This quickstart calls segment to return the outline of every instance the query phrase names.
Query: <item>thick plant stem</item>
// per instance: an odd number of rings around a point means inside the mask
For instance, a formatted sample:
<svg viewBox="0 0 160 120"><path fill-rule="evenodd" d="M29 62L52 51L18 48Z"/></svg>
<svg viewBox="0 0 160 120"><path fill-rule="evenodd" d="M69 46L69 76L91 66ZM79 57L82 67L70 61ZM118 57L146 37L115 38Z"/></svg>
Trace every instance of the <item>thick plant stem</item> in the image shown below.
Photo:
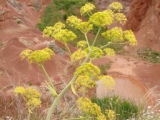
<svg viewBox="0 0 160 120"><path fill-rule="evenodd" d="M74 76L70 82L61 92L55 99L51 107L50 108L49 112L47 116L46 120L50 120L53 112L56 106L59 102L61 98L68 89L70 88L71 84L73 84L77 77L78 76Z"/></svg>
<svg viewBox="0 0 160 120"><path fill-rule="evenodd" d="M40 66L45 74L48 80L50 85L51 85L54 90L55 90L55 88L52 81L49 76L46 70L45 69L43 64L40 64Z"/></svg>
<svg viewBox="0 0 160 120"><path fill-rule="evenodd" d="M53 112L59 102L61 98L71 86L75 81L76 80L78 76L76 76L78 75L74 76L70 82L68 84L61 92L55 99L51 107L50 108L49 112L47 116L46 120L50 120ZM87 62L90 56L91 52L90 50L88 54L88 55L84 61L83 61L82 65Z"/></svg>
<svg viewBox="0 0 160 120"><path fill-rule="evenodd" d="M92 44L93 47L95 43L99 34L101 30L101 27L99 27L99 28L96 35Z"/></svg>

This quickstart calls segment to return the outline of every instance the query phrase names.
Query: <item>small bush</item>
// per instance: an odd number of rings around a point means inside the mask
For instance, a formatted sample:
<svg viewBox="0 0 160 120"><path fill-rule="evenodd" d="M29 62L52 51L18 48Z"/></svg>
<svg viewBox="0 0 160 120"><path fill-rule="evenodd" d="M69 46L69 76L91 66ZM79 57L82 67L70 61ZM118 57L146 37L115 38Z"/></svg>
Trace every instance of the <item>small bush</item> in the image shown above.
<svg viewBox="0 0 160 120"><path fill-rule="evenodd" d="M106 113L105 112L106 109L113 110L116 112L116 117L117 119L115 120L125 120L130 118L131 117L136 117L138 115L139 109L137 105L133 102L131 100L123 99L122 99L117 96L112 96L114 97L106 97L102 99L97 98L93 98L92 101L93 102L99 105L102 111L102 113Z"/></svg>
<svg viewBox="0 0 160 120"><path fill-rule="evenodd" d="M153 63L160 63L160 53L149 48L141 48L143 49L139 49L137 52L138 55L145 60Z"/></svg>

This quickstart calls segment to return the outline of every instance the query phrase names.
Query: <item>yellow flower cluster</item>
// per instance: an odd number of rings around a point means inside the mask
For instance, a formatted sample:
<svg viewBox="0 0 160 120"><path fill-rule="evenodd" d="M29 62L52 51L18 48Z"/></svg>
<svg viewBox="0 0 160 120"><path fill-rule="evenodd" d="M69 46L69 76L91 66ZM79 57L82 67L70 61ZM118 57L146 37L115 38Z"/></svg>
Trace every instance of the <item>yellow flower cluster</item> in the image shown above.
<svg viewBox="0 0 160 120"><path fill-rule="evenodd" d="M85 49L85 50L87 53L91 50L90 58L92 59L97 58L101 58L103 54L103 51L99 48L94 46L90 46L90 47Z"/></svg>
<svg viewBox="0 0 160 120"><path fill-rule="evenodd" d="M81 76L90 76L88 77L93 78L97 80L100 78L100 72L99 68L91 63L84 63L84 64L77 68L74 74L74 75Z"/></svg>
<svg viewBox="0 0 160 120"><path fill-rule="evenodd" d="M123 35L123 30L119 27L115 27L110 30L105 31L107 32L102 33L102 36L111 41L115 42L119 41L123 41L124 40Z"/></svg>
<svg viewBox="0 0 160 120"><path fill-rule="evenodd" d="M87 55L87 54L84 50L80 49L79 49L76 51L70 56L71 62L73 62L83 59L81 58L85 58Z"/></svg>
<svg viewBox="0 0 160 120"><path fill-rule="evenodd" d="M114 12L112 10L108 9L104 10L103 11L103 12L107 12L105 13L112 15L110 16L114 16Z"/></svg>
<svg viewBox="0 0 160 120"><path fill-rule="evenodd" d="M97 26L102 27L106 25L111 25L114 21L114 14L113 16L112 12L108 11L104 11L95 13L89 18L89 22L92 23Z"/></svg>
<svg viewBox="0 0 160 120"><path fill-rule="evenodd" d="M115 20L119 22L120 24L124 25L125 24L127 20L126 16L122 13L116 13L114 16Z"/></svg>
<svg viewBox="0 0 160 120"><path fill-rule="evenodd" d="M84 40L82 40L77 43L77 47L83 49L87 47L87 42Z"/></svg>
<svg viewBox="0 0 160 120"><path fill-rule="evenodd" d="M114 49L110 48L107 48L103 49L106 54L106 55L110 56L114 56L115 54L115 53Z"/></svg>
<svg viewBox="0 0 160 120"><path fill-rule="evenodd" d="M61 29L65 28L65 24L64 24L61 22L57 22L54 26L50 26L46 27L43 31L43 36L51 37L55 37L53 36L61 30Z"/></svg>
<svg viewBox="0 0 160 120"><path fill-rule="evenodd" d="M69 16L66 21L67 24L72 27L76 28L82 21L81 19L77 18L78 17L71 15L73 16Z"/></svg>
<svg viewBox="0 0 160 120"><path fill-rule="evenodd" d="M89 3L85 4L85 5L81 7L80 11L81 15L88 13L92 13L90 12L95 9L95 6L93 4Z"/></svg>
<svg viewBox="0 0 160 120"><path fill-rule="evenodd" d="M116 116L115 111L111 110L106 110L105 112L107 120L116 120Z"/></svg>
<svg viewBox="0 0 160 120"><path fill-rule="evenodd" d="M122 4L118 2L114 2L112 3L108 6L114 9L114 11L116 11L121 12L119 11L123 9L123 8Z"/></svg>
<svg viewBox="0 0 160 120"><path fill-rule="evenodd" d="M55 33L54 38L64 43L65 45L68 41L72 41L78 37L71 31L66 29L63 29L61 30L56 34Z"/></svg>
<svg viewBox="0 0 160 120"><path fill-rule="evenodd" d="M28 49L25 50L20 53L20 55L22 60L29 56L33 51Z"/></svg>
<svg viewBox="0 0 160 120"><path fill-rule="evenodd" d="M46 61L51 59L51 57L54 53L51 49L47 48L45 48L45 49L33 51L28 57L28 58L30 62L31 63L35 63L42 64Z"/></svg>
<svg viewBox="0 0 160 120"><path fill-rule="evenodd" d="M77 100L78 107L82 112L86 116L89 118L90 117L96 117L97 120L106 120L105 116L103 115L100 108L96 103L92 103L90 99L85 97L82 97ZM102 119L103 118L105 119Z"/></svg>
<svg viewBox="0 0 160 120"><path fill-rule="evenodd" d="M62 22L58 22L52 27L53 26L46 27L43 31L43 35L46 36L52 37L64 43L65 44L69 41L71 41L77 38L77 37L72 31L65 29L63 28L65 28L65 24L62 23Z"/></svg>
<svg viewBox="0 0 160 120"><path fill-rule="evenodd" d="M19 93L21 95L26 102L27 105L31 108L39 107L41 104L41 102L40 97L41 97L40 93L36 90L32 88L26 88L22 87L18 86L20 87L16 87L14 91L14 93L18 95Z"/></svg>
<svg viewBox="0 0 160 120"><path fill-rule="evenodd" d="M133 30L125 30L124 33L124 38L129 41L130 45L134 46L137 45L137 41L133 32L131 31Z"/></svg>
<svg viewBox="0 0 160 120"><path fill-rule="evenodd" d="M30 62L30 63L34 63L43 64L45 61L50 60L52 55L54 55L54 53L51 49L47 48L45 48L45 49L33 51L27 49L27 50L22 51L20 55L22 60L23 59L26 57L27 57Z"/></svg>
<svg viewBox="0 0 160 120"><path fill-rule="evenodd" d="M83 91L87 92L87 89L91 89L91 88L95 87L96 84L94 80L93 80L88 76L78 76L78 77L75 82L75 87L78 91L82 92Z"/></svg>
<svg viewBox="0 0 160 120"><path fill-rule="evenodd" d="M88 22L82 22L77 26L77 30L78 28L82 33L86 33L90 31L91 30L93 30L93 24L92 24Z"/></svg>
<svg viewBox="0 0 160 120"><path fill-rule="evenodd" d="M113 89L116 84L114 80L111 76L107 75L106 76L102 76L101 80L108 89L113 90Z"/></svg>
<svg viewBox="0 0 160 120"><path fill-rule="evenodd" d="M43 31L43 36L49 37L53 37L52 33L53 34L55 30L56 29L52 26L47 26Z"/></svg>

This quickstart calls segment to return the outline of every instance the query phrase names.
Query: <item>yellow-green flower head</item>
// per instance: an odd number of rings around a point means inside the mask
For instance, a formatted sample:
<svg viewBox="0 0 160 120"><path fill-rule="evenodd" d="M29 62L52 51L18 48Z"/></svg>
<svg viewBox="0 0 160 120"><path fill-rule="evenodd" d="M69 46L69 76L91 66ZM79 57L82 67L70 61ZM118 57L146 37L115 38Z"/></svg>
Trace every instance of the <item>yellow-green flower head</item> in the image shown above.
<svg viewBox="0 0 160 120"><path fill-rule="evenodd" d="M107 76L103 76L101 79L105 86L109 89L113 90L116 84L112 77L108 75Z"/></svg>
<svg viewBox="0 0 160 120"><path fill-rule="evenodd" d="M82 33L86 33L90 31L91 30L93 30L93 24L92 24L88 22L82 22L77 26L77 30L78 28Z"/></svg>
<svg viewBox="0 0 160 120"><path fill-rule="evenodd" d="M76 69L75 73L74 74L74 75L81 76L89 76L91 78L95 78L97 81L100 77L100 69L96 66L91 63L84 63L83 65Z"/></svg>
<svg viewBox="0 0 160 120"><path fill-rule="evenodd" d="M87 47L87 42L84 40L82 40L78 42L77 45L78 48L82 48L83 49Z"/></svg>
<svg viewBox="0 0 160 120"><path fill-rule="evenodd" d="M73 62L83 59L81 58L85 58L87 55L87 53L83 50L79 49L76 51L70 56L71 62Z"/></svg>
<svg viewBox="0 0 160 120"><path fill-rule="evenodd" d="M85 4L85 5L81 7L80 11L81 15L88 13L90 13L93 9L94 11L95 7L94 4L88 3Z"/></svg>
<svg viewBox="0 0 160 120"><path fill-rule="evenodd" d="M114 2L112 3L108 6L114 9L114 11L116 11L120 12L123 8L122 4L118 2Z"/></svg>
<svg viewBox="0 0 160 120"><path fill-rule="evenodd" d="M114 12L112 10L108 9L104 10L103 11L103 12L107 12L105 13L112 15L110 16L114 17Z"/></svg>
<svg viewBox="0 0 160 120"><path fill-rule="evenodd" d="M126 16L122 13L116 13L114 16L115 20L121 24L124 25L125 24L127 20Z"/></svg>
<svg viewBox="0 0 160 120"><path fill-rule="evenodd" d="M25 98L26 97L28 99L36 98L40 98L41 97L40 93L36 90L32 88L26 88Z"/></svg>
<svg viewBox="0 0 160 120"><path fill-rule="evenodd" d="M40 97L41 97L40 93L36 90L32 88L17 87L16 87L14 91L17 95L18 94L22 95L23 99L25 100L27 105L31 108L39 107L41 104L41 102Z"/></svg>
<svg viewBox="0 0 160 120"><path fill-rule="evenodd" d="M125 30L124 32L124 36L125 40L128 40L130 44L130 45L134 46L137 45L137 41L133 32L131 31L133 30Z"/></svg>
<svg viewBox="0 0 160 120"><path fill-rule="evenodd" d="M78 91L83 92L81 91L86 91L87 93L87 89L91 89L91 88L95 87L96 84L94 80L93 80L88 76L80 76L76 79L75 83L75 87Z"/></svg>
<svg viewBox="0 0 160 120"><path fill-rule="evenodd" d="M55 33L54 38L60 41L65 44L70 41L72 41L78 37L71 31L66 29L62 29L64 30L60 30L56 35Z"/></svg>
<svg viewBox="0 0 160 120"><path fill-rule="evenodd" d="M27 105L34 108L36 107L40 107L42 102L41 101L39 98L32 98L27 101Z"/></svg>
<svg viewBox="0 0 160 120"><path fill-rule="evenodd" d="M27 49L23 51L20 53L21 60L26 59L24 58L28 58L28 56L34 51Z"/></svg>
<svg viewBox="0 0 160 120"><path fill-rule="evenodd" d="M66 21L67 24L72 27L76 28L82 21L81 19L77 18L78 17L71 15L73 16L69 16Z"/></svg>
<svg viewBox="0 0 160 120"><path fill-rule="evenodd" d="M90 47L85 49L85 50L88 54L91 49L91 51L90 58L94 59L95 58L101 58L103 55L103 51L99 48L94 46L90 46Z"/></svg>
<svg viewBox="0 0 160 120"><path fill-rule="evenodd" d="M57 22L57 24L56 22L54 26L50 26L46 27L43 31L43 36L51 37L55 37L53 36L61 30L61 29L65 28L65 24L64 24L61 22Z"/></svg>
<svg viewBox="0 0 160 120"><path fill-rule="evenodd" d="M106 118L104 114L102 114L98 115L99 116L95 119L98 120L106 120Z"/></svg>
<svg viewBox="0 0 160 120"><path fill-rule="evenodd" d="M61 22L58 22L54 24L54 28L57 29L61 29L65 28L65 24Z"/></svg>
<svg viewBox="0 0 160 120"><path fill-rule="evenodd" d="M119 27L115 27L110 30L105 31L107 32L102 33L102 36L106 38L108 40L113 41L111 42L123 41L124 40L123 35L123 30Z"/></svg>
<svg viewBox="0 0 160 120"><path fill-rule="evenodd" d="M108 120L116 120L116 115L115 111L111 110L106 110L105 112L107 119Z"/></svg>
<svg viewBox="0 0 160 120"><path fill-rule="evenodd" d="M30 62L31 63L35 63L42 64L46 61L51 59L52 55L54 55L54 53L51 49L47 48L41 50L37 50L33 52L32 52L28 58Z"/></svg>
<svg viewBox="0 0 160 120"><path fill-rule="evenodd" d="M115 54L115 53L114 49L110 48L107 48L103 49L106 54L106 55L110 56L114 56Z"/></svg>
<svg viewBox="0 0 160 120"><path fill-rule="evenodd" d="M26 91L24 87L19 86L14 89L14 93L24 95L26 94Z"/></svg>
<svg viewBox="0 0 160 120"><path fill-rule="evenodd" d="M91 117L92 116L96 116L96 117L102 114L101 111L100 107L95 103L92 103L90 99L85 97L80 97L77 101L78 107L82 112L84 114Z"/></svg>
<svg viewBox="0 0 160 120"><path fill-rule="evenodd" d="M43 31L43 36L50 37L52 37L52 34L54 31L55 30L53 26L47 26Z"/></svg>
<svg viewBox="0 0 160 120"><path fill-rule="evenodd" d="M107 26L112 24L114 21L114 16L110 13L112 12L103 11L105 12L99 12L95 13L89 18L89 22L94 24L95 25L99 27L103 27L103 26L107 25Z"/></svg>

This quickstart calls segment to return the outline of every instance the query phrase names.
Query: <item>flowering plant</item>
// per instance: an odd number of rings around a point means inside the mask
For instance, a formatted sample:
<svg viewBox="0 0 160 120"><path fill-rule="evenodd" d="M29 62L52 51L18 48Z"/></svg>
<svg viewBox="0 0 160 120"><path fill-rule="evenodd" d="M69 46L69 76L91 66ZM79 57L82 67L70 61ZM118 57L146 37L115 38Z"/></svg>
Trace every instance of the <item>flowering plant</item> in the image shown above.
<svg viewBox="0 0 160 120"><path fill-rule="evenodd" d="M111 44L124 42L132 45L136 45L137 43L135 36L131 30L127 30L123 31L120 27L115 27L111 29L110 26L111 24L118 23L124 25L127 20L125 16L120 12L123 8L119 2L115 2L109 5L112 8L100 12L92 13L92 12L95 7L93 4L89 3L85 4L80 10L81 15L87 14L89 17L88 21L84 21L76 16L69 16L66 21L67 24L72 27L79 30L84 36L85 40L82 40L77 43L78 50L72 53L71 53L69 48L67 44L70 41L72 41L78 37L71 31L66 29L64 24L60 22L57 23L53 26L46 27L43 31L43 35L51 37L65 44L70 55L70 59L73 63L81 60L80 65L75 70L73 77L67 85L63 89L58 95L52 81L45 70L44 65L44 61L51 59L51 56L54 55L54 51L53 51L48 48L41 50L32 51L30 50L26 50L21 53L21 59L27 58L32 63L37 63L42 68L48 79L48 83L47 81L46 84L48 88L55 98L55 99L48 113L46 120L50 120L53 112L58 104L60 100L65 93L70 87L72 89L73 93L77 95L76 91L83 91L84 93L90 89L96 86L96 81L101 79L108 89L114 89L115 83L112 77L108 75L106 76L102 76L99 68L92 63L93 58L94 59L100 58L105 55L112 56L115 54L113 49L107 46ZM91 102L90 99L83 96L78 99L77 103L82 113L82 119L89 118L95 118L98 120L103 120L113 118L114 119L115 115L114 111L110 110L106 110L107 116L103 115L99 106ZM108 40L106 40L106 44L100 47L96 47L95 44L99 35L101 35ZM90 31L94 29L93 25L99 28L92 43L87 36ZM105 32L101 33L102 28L107 30ZM19 94L24 94L23 91Z"/></svg>

